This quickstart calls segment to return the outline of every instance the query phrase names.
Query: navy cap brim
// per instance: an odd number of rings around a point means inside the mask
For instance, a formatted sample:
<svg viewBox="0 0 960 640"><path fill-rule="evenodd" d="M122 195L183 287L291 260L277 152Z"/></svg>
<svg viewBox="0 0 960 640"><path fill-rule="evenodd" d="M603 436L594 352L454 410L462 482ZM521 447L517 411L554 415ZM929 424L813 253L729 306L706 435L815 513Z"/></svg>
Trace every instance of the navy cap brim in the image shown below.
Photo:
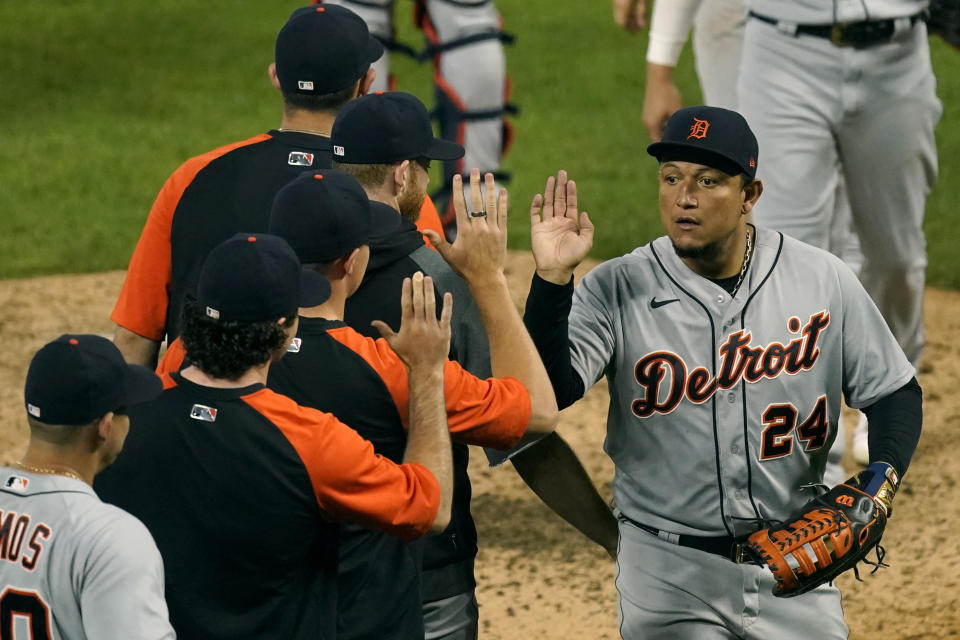
<svg viewBox="0 0 960 640"><path fill-rule="evenodd" d="M463 157L465 153L465 148L454 142L437 138L433 138L422 156L429 159L446 161L449 160L455 160Z"/></svg>
<svg viewBox="0 0 960 640"><path fill-rule="evenodd" d="M162 383L156 374L150 369L141 365L129 364L124 381L124 398L122 406L127 407L151 400L159 396L163 389Z"/></svg>
<svg viewBox="0 0 960 640"><path fill-rule="evenodd" d="M316 306L324 303L330 298L331 292L331 287L329 281L324 275L309 268L302 268L300 278L301 287L300 296L300 307L306 308Z"/></svg>
<svg viewBox="0 0 960 640"><path fill-rule="evenodd" d="M658 142L650 144L647 148L647 153L662 162L672 160L678 160L692 162L715 168L731 175L738 175L742 173L748 175L751 179L755 177L755 168L746 167L733 157L711 149L707 149L699 144L690 144L679 142Z"/></svg>
<svg viewBox="0 0 960 640"><path fill-rule="evenodd" d="M368 62L371 64L377 61L383 56L385 49L380 41L372 35L369 36L368 53Z"/></svg>

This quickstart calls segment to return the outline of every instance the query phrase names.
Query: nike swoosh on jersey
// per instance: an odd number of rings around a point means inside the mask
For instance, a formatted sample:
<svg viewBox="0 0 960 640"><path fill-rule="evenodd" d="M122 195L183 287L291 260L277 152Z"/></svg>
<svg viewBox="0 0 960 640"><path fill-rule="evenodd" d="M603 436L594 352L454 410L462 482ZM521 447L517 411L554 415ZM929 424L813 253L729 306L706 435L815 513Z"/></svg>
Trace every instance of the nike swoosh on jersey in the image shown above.
<svg viewBox="0 0 960 640"><path fill-rule="evenodd" d="M664 300L658 301L655 297L650 300L650 308L654 309L658 308L673 302L677 302L680 300L675 298L671 299Z"/></svg>

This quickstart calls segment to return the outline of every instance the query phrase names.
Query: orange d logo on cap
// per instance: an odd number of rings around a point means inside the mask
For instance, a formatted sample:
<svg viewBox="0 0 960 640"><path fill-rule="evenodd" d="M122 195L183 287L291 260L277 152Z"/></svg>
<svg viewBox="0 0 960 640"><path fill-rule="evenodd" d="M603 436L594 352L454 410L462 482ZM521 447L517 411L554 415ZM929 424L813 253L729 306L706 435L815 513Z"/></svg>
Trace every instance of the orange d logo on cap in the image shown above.
<svg viewBox="0 0 960 640"><path fill-rule="evenodd" d="M687 139L693 138L698 139L702 139L706 137L710 124L708 121L693 117L693 123L691 126L690 133L687 137Z"/></svg>

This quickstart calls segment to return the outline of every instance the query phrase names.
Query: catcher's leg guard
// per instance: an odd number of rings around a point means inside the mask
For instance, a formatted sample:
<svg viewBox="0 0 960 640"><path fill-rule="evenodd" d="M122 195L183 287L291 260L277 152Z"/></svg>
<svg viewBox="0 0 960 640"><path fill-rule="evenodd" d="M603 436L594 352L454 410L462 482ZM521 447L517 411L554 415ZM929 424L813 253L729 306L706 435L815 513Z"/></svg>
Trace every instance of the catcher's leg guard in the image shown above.
<svg viewBox="0 0 960 640"><path fill-rule="evenodd" d="M438 207L445 211L444 222L448 228L453 222L452 209L449 205L450 180L455 173L463 173L476 166L484 172L497 172L502 155L512 137L503 116L514 109L506 105L508 90L502 42L511 42L513 38L501 31L501 19L491 0L418 0L417 22L424 32L429 45L422 56L433 60L437 102L435 114L439 122L441 136L462 144L467 151L463 159L444 163L444 183L434 198L439 198Z"/></svg>
<svg viewBox="0 0 960 640"><path fill-rule="evenodd" d="M373 36L377 38L385 47L384 55L372 65L376 72L376 78L370 91L387 91L390 87L390 53L395 51L412 55L416 55L412 50L394 39L393 14L393 0L313 0L312 4L336 4L351 10L362 18Z"/></svg>

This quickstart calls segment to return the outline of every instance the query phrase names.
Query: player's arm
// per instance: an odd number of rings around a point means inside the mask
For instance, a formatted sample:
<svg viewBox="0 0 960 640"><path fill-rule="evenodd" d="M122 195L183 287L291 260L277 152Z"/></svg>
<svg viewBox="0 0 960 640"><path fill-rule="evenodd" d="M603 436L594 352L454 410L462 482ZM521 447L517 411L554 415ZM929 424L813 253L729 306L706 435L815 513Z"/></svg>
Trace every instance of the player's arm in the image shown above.
<svg viewBox="0 0 960 640"><path fill-rule="evenodd" d="M453 490L453 479L451 445L444 401L444 369L450 342L450 328L453 301L451 294L445 294L440 318L437 322L432 279L417 271L412 279L404 279L401 300L402 313L400 331L395 333L383 322L375 321L374 325L406 366L409 383L409 430L403 462L421 464L432 472L440 486L441 498L437 516L429 531L439 533L449 524Z"/></svg>
<svg viewBox="0 0 960 640"><path fill-rule="evenodd" d="M454 243L448 243L440 234L428 233L431 241L451 267L465 279L479 311L489 342L492 374L498 378L512 377L520 381L529 393L530 415L524 440L533 441L553 431L557 422L558 413L556 401L546 370L511 298L504 270L506 255L507 217L508 204L506 190L495 190L492 173L485 176L485 193L481 194L479 169L472 169L470 176L470 208L468 212L460 175L453 177L453 201L457 222L458 235Z"/></svg>
<svg viewBox="0 0 960 640"><path fill-rule="evenodd" d="M914 376L907 384L863 409L868 418L869 458L871 464L879 462L890 464L901 478L905 474L920 437L922 425L922 389Z"/></svg>
<svg viewBox="0 0 960 640"><path fill-rule="evenodd" d="M127 362L131 364L139 364L151 368L156 368L160 346L160 341L141 336L117 324L115 330L113 340Z"/></svg>
<svg viewBox="0 0 960 640"><path fill-rule="evenodd" d="M83 573L76 582L80 583L80 605L85 637L105 640L139 638L146 640L173 640L175 634L169 622L164 593L163 565L158 549L146 528L137 519L115 508L112 520L97 530L75 541L79 549L89 548L88 556L76 564Z"/></svg>
<svg viewBox="0 0 960 640"><path fill-rule="evenodd" d="M127 361L152 368L156 367L160 344L164 335L168 302L168 286L172 277L170 231L174 213L183 192L196 171L190 160L173 173L161 189L150 211L130 261L121 291L110 317L117 324L113 340Z"/></svg>
<svg viewBox="0 0 960 640"><path fill-rule="evenodd" d="M615 557L619 537L617 520L597 490L576 454L565 440L557 433L553 433L533 445L513 455L510 459L519 475L541 500L562 518L594 542L604 548L611 557Z"/></svg>
<svg viewBox="0 0 960 640"><path fill-rule="evenodd" d="M667 118L682 107L682 99L674 78L674 71L681 52L688 38L696 11L701 0L659 0L655 5L652 13L646 59L646 71L642 120L652 141L660 141Z"/></svg>

